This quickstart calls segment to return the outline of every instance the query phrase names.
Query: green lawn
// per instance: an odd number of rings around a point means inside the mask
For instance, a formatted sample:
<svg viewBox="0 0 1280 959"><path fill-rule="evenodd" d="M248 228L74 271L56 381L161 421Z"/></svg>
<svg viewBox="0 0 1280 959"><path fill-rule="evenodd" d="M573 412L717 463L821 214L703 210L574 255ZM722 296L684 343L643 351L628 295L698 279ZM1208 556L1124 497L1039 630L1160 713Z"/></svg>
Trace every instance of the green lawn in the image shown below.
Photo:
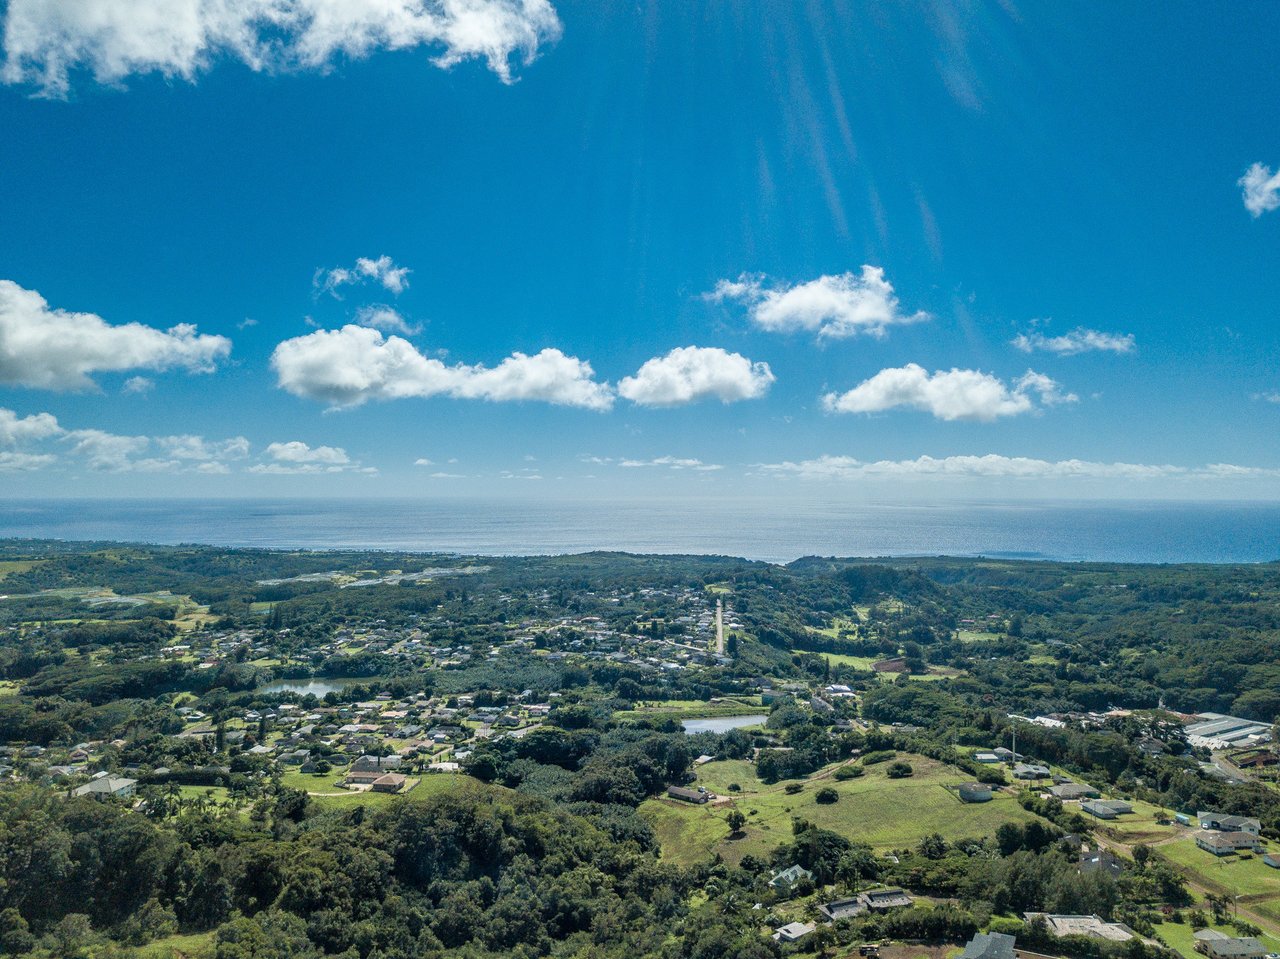
<svg viewBox="0 0 1280 959"><path fill-rule="evenodd" d="M1157 847L1157 852L1183 868L1191 879L1210 889L1232 897L1239 896L1241 905L1256 910L1274 921L1280 921L1280 871L1264 865L1261 854L1246 859L1230 856L1219 859L1198 848L1192 837Z"/></svg>
<svg viewBox="0 0 1280 959"><path fill-rule="evenodd" d="M1187 959L1202 959L1202 954L1195 951L1194 946L1193 927L1188 923L1180 923L1165 922L1155 924L1156 937ZM1280 939L1264 933L1258 937L1270 952L1280 952ZM1237 936L1240 934L1230 927L1209 926L1231 936Z"/></svg>
<svg viewBox="0 0 1280 959"><path fill-rule="evenodd" d="M988 642L993 641L1001 638L1002 634L979 630L970 630L962 629L958 631L958 640L963 643Z"/></svg>
<svg viewBox="0 0 1280 959"><path fill-rule="evenodd" d="M726 860L737 862L746 854L762 855L790 838L792 817L802 817L818 825L883 850L914 846L924 835L937 832L951 839L990 835L1004 822L1032 820L1034 816L1022 809L1011 795L1001 795L986 804L965 804L946 788L971 779L956 768L923 757L905 756L915 770L914 777L893 781L884 775L888 764L872 765L863 777L842 782L830 777L833 766L814 775L797 795L786 794L783 783L768 785L756 778L754 766L744 761L717 761L699 768L697 781L721 796L735 797L736 805L749 817L743 838L730 841L724 819L731 805L698 806L665 799L648 800L640 809L655 828L666 858L690 864L720 852ZM821 786L833 786L841 797L836 804L816 804L814 794ZM740 784L741 792L729 792L729 783Z"/></svg>
<svg viewBox="0 0 1280 959"><path fill-rule="evenodd" d="M368 791L354 792L346 791L339 784L343 775L338 770L318 776L292 770L281 777L283 785L308 792L315 803L326 808L351 808L358 805L369 806L379 806L388 805L400 798L410 801L421 801L437 794L482 786L477 780L463 774L423 774L414 788L401 796Z"/></svg>
<svg viewBox="0 0 1280 959"><path fill-rule="evenodd" d="M1119 842L1129 845L1144 843L1151 844L1188 831L1177 824L1167 825L1159 825L1156 820L1162 818L1172 819L1172 812L1138 800L1129 800L1134 810L1133 815L1122 815L1113 821L1098 824L1103 833Z"/></svg>

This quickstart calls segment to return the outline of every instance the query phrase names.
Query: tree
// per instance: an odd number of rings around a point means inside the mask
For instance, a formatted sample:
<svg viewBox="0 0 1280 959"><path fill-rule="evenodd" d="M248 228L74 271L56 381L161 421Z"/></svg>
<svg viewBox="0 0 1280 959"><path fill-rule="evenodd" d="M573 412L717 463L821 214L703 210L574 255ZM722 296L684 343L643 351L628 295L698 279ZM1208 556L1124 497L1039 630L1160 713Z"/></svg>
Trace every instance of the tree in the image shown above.
<svg viewBox="0 0 1280 959"><path fill-rule="evenodd" d="M1133 849L1133 857L1135 861L1140 868L1145 867L1151 855L1151 850L1148 845L1139 843Z"/></svg>
<svg viewBox="0 0 1280 959"><path fill-rule="evenodd" d="M908 763L901 761L895 761L888 766L886 770L886 776L889 778L906 778L912 776L914 771L912 766Z"/></svg>
<svg viewBox="0 0 1280 959"><path fill-rule="evenodd" d="M731 835L739 835L746 823L747 819L745 815L740 810L735 807L730 811L726 817L726 822L731 830Z"/></svg>

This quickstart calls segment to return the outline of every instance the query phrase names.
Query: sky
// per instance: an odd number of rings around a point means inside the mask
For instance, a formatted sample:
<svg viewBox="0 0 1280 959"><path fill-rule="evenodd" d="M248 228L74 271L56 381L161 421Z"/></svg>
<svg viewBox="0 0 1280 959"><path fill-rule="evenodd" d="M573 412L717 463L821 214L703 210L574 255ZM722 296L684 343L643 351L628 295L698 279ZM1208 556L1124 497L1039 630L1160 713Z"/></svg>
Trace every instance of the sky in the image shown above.
<svg viewBox="0 0 1280 959"><path fill-rule="evenodd" d="M0 4L0 488L9 496L749 496L879 501L993 498L1280 499L1280 108L1273 93L1280 35L1279 5L1125 4L862 2L605 3L573 0L9 0Z"/></svg>

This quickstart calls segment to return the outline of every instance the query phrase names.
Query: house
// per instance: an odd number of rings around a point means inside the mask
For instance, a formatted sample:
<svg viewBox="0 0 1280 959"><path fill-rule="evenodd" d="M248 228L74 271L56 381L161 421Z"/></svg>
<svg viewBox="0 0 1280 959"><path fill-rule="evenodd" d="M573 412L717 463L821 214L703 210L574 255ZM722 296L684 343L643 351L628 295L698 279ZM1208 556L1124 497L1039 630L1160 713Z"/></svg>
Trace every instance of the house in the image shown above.
<svg viewBox="0 0 1280 959"><path fill-rule="evenodd" d="M1088 800L1081 803L1081 811L1089 814L1098 819L1109 820L1116 819L1120 814L1132 811L1131 806L1123 801L1097 800Z"/></svg>
<svg viewBox="0 0 1280 959"><path fill-rule="evenodd" d="M1035 764L1018 763L1014 768L1013 772L1014 778L1026 780L1045 779L1051 777L1051 772L1049 768L1043 765Z"/></svg>
<svg viewBox="0 0 1280 959"><path fill-rule="evenodd" d="M914 900L900 888L886 888L862 893L859 898L869 911L884 911L895 908L910 906Z"/></svg>
<svg viewBox="0 0 1280 959"><path fill-rule="evenodd" d="M1123 871L1123 864L1117 857L1107 850L1081 851L1079 862L1079 871L1084 874L1102 872L1114 878L1118 877Z"/></svg>
<svg viewBox="0 0 1280 959"><path fill-rule="evenodd" d="M1259 835L1261 827L1259 820L1255 818L1221 814L1210 811L1197 811L1197 819L1201 829L1228 832L1246 832L1255 836Z"/></svg>
<svg viewBox="0 0 1280 959"><path fill-rule="evenodd" d="M457 773L461 771L460 763L449 761L442 761L433 763L427 765L427 771L433 773Z"/></svg>
<svg viewBox="0 0 1280 959"><path fill-rule="evenodd" d="M1014 762L1023 759L1023 756L1006 747L996 747L993 752L1001 762Z"/></svg>
<svg viewBox="0 0 1280 959"><path fill-rule="evenodd" d="M712 795L704 791L677 786L669 786L667 792L667 797L687 802L698 804L704 804L708 802Z"/></svg>
<svg viewBox="0 0 1280 959"><path fill-rule="evenodd" d="M993 752L984 752L975 752L972 757L976 762L989 765L994 764L998 764L1000 761L999 757Z"/></svg>
<svg viewBox="0 0 1280 959"><path fill-rule="evenodd" d="M974 782L961 784L958 788L958 795L963 802L970 803L986 802L992 800L992 790L990 785Z"/></svg>
<svg viewBox="0 0 1280 959"><path fill-rule="evenodd" d="M352 771L375 771L384 772L398 770L403 760L398 756L383 756L361 755L351 765Z"/></svg>
<svg viewBox="0 0 1280 959"><path fill-rule="evenodd" d="M131 798L136 792L136 780L108 775L94 780L73 790L72 795L77 797L84 796L92 796L96 798Z"/></svg>
<svg viewBox="0 0 1280 959"><path fill-rule="evenodd" d="M825 903L818 906L818 911L832 922L843 919L852 918L867 912L867 907L856 897L850 897Z"/></svg>
<svg viewBox="0 0 1280 959"><path fill-rule="evenodd" d="M817 924L811 923L792 922L778 928L774 933L772 938L776 941L783 942L796 942L814 931Z"/></svg>
<svg viewBox="0 0 1280 959"><path fill-rule="evenodd" d="M1061 800L1077 800L1087 798L1100 798L1100 792L1089 784L1065 783L1054 786L1049 789L1050 794Z"/></svg>
<svg viewBox="0 0 1280 959"><path fill-rule="evenodd" d="M769 886L776 889L784 889L789 891L802 881L812 881L814 875L808 870L796 864L775 874L769 882Z"/></svg>
<svg viewBox="0 0 1280 959"><path fill-rule="evenodd" d="M397 773L386 773L372 782L370 786L371 791L383 793L396 793L402 790L406 781L406 777Z"/></svg>
<svg viewBox="0 0 1280 959"><path fill-rule="evenodd" d="M1196 835L1196 846L1218 857L1229 855L1243 849L1256 853L1261 851L1261 842L1256 835L1242 831L1236 832L1226 832L1202 831Z"/></svg>
<svg viewBox="0 0 1280 959"><path fill-rule="evenodd" d="M1121 923L1107 922L1097 915L1055 915L1040 913L1024 913L1024 919L1031 921L1037 918L1042 918L1050 932L1056 937L1075 936L1083 936L1106 941L1121 942L1136 938L1133 930Z"/></svg>
<svg viewBox="0 0 1280 959"><path fill-rule="evenodd" d="M959 959L1015 959L1015 937L1006 934L996 933L978 933L968 943L961 954Z"/></svg>
<svg viewBox="0 0 1280 959"><path fill-rule="evenodd" d="M385 775L384 772L376 770L351 770L344 779L344 786L349 787L357 787L370 786Z"/></svg>
<svg viewBox="0 0 1280 959"><path fill-rule="evenodd" d="M1280 858L1273 854L1264 855L1262 860L1268 867L1280 869Z"/></svg>
<svg viewBox="0 0 1280 959"><path fill-rule="evenodd" d="M1213 959L1261 959L1267 952L1266 947L1255 937L1233 937L1219 931L1210 929L1201 929L1194 932L1195 949Z"/></svg>

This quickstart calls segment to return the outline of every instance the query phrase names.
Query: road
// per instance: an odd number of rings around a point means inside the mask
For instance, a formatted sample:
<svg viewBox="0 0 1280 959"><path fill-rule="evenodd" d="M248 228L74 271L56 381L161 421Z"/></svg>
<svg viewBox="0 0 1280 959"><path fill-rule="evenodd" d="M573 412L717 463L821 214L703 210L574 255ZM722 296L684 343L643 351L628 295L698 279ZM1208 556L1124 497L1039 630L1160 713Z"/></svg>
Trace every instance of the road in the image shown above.
<svg viewBox="0 0 1280 959"><path fill-rule="evenodd" d="M725 641L723 617L723 600L718 598L716 608L716 651L721 656L725 655Z"/></svg>

